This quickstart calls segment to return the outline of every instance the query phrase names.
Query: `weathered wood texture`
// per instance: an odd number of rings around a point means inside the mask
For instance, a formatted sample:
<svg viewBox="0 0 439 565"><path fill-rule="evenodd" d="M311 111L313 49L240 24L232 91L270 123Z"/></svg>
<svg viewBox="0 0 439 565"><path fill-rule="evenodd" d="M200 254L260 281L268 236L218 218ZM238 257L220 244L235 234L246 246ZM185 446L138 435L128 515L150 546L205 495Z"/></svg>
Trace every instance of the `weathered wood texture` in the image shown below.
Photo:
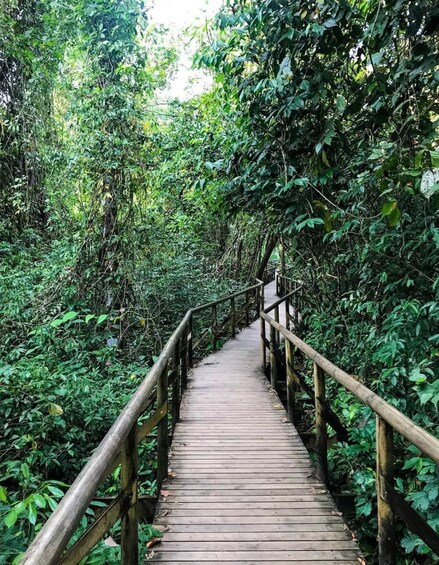
<svg viewBox="0 0 439 565"><path fill-rule="evenodd" d="M209 356L190 373L187 391L183 397L180 422L176 426L169 464L169 476L163 485L154 525L165 531L162 541L148 553L150 563L254 563L267 562L279 564L286 563L358 563L358 549L325 487L317 478L303 443L261 370L259 357L260 325L257 321L224 346L222 350ZM265 302L269 304L276 301L274 283L265 288ZM284 312L281 308L279 321L283 323Z"/></svg>

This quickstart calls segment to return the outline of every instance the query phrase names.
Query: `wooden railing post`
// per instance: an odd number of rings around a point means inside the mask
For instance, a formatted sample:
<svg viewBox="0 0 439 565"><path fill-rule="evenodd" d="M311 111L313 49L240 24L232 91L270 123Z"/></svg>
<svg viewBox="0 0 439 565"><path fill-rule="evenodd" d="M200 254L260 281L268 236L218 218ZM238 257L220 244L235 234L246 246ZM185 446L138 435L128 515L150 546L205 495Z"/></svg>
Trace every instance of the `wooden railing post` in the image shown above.
<svg viewBox="0 0 439 565"><path fill-rule="evenodd" d="M183 333L181 338L180 345L180 398L184 390L186 390L187 386L188 359L188 328L186 328Z"/></svg>
<svg viewBox="0 0 439 565"><path fill-rule="evenodd" d="M290 327L290 306L289 299L286 299L285 302L285 320L287 329L291 328Z"/></svg>
<svg viewBox="0 0 439 565"><path fill-rule="evenodd" d="M260 287L260 309L257 313L257 316L259 316L259 311L264 309L265 307L265 288L263 283Z"/></svg>
<svg viewBox="0 0 439 565"><path fill-rule="evenodd" d="M379 565L395 565L396 561L395 539L394 528L394 513L387 497L386 486L388 484L393 487L394 478L393 471L394 464L393 443L393 428L378 415L376 417L376 442L377 458L376 479L378 522Z"/></svg>
<svg viewBox="0 0 439 565"><path fill-rule="evenodd" d="M231 332L231 338L234 338L236 334L236 330L235 326L236 322L236 316L235 299L233 296L231 299L231 324L230 328Z"/></svg>
<svg viewBox="0 0 439 565"><path fill-rule="evenodd" d="M137 422L135 422L123 445L121 461L121 487L122 491L129 490L131 497L131 506L127 512L122 516L121 523L121 561L122 565L138 565L138 516L137 512L138 488L138 462L137 439Z"/></svg>
<svg viewBox="0 0 439 565"><path fill-rule="evenodd" d="M314 382L315 404L316 445L316 450L318 462L318 466L319 478L326 483L328 482L327 449L327 428L324 416L325 396L325 372L314 362Z"/></svg>
<svg viewBox="0 0 439 565"><path fill-rule="evenodd" d="M166 411L166 415L161 419L157 426L157 479L158 489L160 489L161 483L167 478L168 470L168 411ZM159 378L157 384L157 408L168 402L168 366L163 371Z"/></svg>
<svg viewBox="0 0 439 565"><path fill-rule="evenodd" d="M212 313L211 328L212 336L211 341L212 347L212 351L216 351L216 336L217 316L217 310L216 305L215 303L212 307Z"/></svg>
<svg viewBox="0 0 439 565"><path fill-rule="evenodd" d="M279 279L278 273L279 272L275 271L275 294L280 297Z"/></svg>
<svg viewBox="0 0 439 565"><path fill-rule="evenodd" d="M255 302L256 312L256 316L260 316L259 315L261 308L261 296L259 288L256 288L255 291Z"/></svg>
<svg viewBox="0 0 439 565"><path fill-rule="evenodd" d="M193 331L194 327L193 320L193 315L191 314L188 324L188 338L187 342L188 350L188 364L189 368L193 368ZM187 382L186 385L187 387Z"/></svg>
<svg viewBox="0 0 439 565"><path fill-rule="evenodd" d="M267 361L266 348L266 326L265 321L262 317L260 318L261 328L260 346L261 348L261 363L263 372L265 375Z"/></svg>
<svg viewBox="0 0 439 565"><path fill-rule="evenodd" d="M276 331L274 327L270 326L270 376L271 386L273 390L277 391L277 386L278 374L277 367L276 350L277 346L276 339Z"/></svg>
<svg viewBox="0 0 439 565"><path fill-rule="evenodd" d="M249 314L250 308L249 299L249 295L247 290L245 293L245 325L248 326L249 326L250 321Z"/></svg>
<svg viewBox="0 0 439 565"><path fill-rule="evenodd" d="M176 356L175 354L176 363L174 364L170 361L168 366L170 372L169 374L172 380L172 404L171 408L172 428L172 436L173 436L175 427L180 418L180 368L179 364L180 354L180 345L178 344L176 348Z"/></svg>
<svg viewBox="0 0 439 565"><path fill-rule="evenodd" d="M289 340L285 338L285 354L286 370L287 392L287 410L288 420L294 424L295 418L295 388L294 369L294 365L293 346Z"/></svg>
<svg viewBox="0 0 439 565"><path fill-rule="evenodd" d="M275 321L279 323L279 306L278 304L275 308L275 313L274 311L275 316L274 317ZM276 342L277 346L279 345L280 341L280 333L276 330L275 329L276 338Z"/></svg>

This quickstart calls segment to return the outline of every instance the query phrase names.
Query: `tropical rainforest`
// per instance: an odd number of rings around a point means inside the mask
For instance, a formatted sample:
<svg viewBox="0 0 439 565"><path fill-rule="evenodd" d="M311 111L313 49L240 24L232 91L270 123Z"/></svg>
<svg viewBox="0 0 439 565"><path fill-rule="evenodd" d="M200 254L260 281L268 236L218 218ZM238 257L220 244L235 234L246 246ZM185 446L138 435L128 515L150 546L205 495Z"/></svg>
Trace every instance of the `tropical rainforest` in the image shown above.
<svg viewBox="0 0 439 565"><path fill-rule="evenodd" d="M189 33L198 46L193 65L212 77L210 87L188 99L163 101L162 94L179 65L176 47L168 42L164 28L149 24L147 0L0 0L0 360L0 563L16 563L151 367L166 340L187 309L248 285L270 262L278 266L277 244L284 249L284 273L304 284L301 337L432 434L438 435L439 278L439 8L434 0L226 0L215 18ZM355 512L348 519L369 562L376 560L375 417L369 408L332 383L328 392L334 408L350 432L350 443L333 443L328 463L338 490L355 495ZM398 437L396 447L397 488L439 534L439 471L432 461ZM400 522L398 530L399 563L432 563L436 560L426 545ZM140 479L146 492L155 493L154 439L147 446ZM118 548L100 543L83 563L116 563ZM140 535L143 546L154 533L144 524ZM112 495L118 476L114 476L103 494Z"/></svg>

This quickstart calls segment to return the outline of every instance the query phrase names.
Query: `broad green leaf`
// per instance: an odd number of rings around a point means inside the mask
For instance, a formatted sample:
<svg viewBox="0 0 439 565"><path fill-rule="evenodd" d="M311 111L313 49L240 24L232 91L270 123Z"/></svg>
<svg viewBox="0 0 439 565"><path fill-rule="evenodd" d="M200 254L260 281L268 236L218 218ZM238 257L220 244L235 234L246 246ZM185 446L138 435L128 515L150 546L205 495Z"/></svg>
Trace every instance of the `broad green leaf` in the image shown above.
<svg viewBox="0 0 439 565"><path fill-rule="evenodd" d="M312 228L317 225L324 225L324 220L321 218L310 218L298 224L297 229L300 232L303 228L308 227Z"/></svg>
<svg viewBox="0 0 439 565"><path fill-rule="evenodd" d="M395 199L384 204L382 208L381 212L383 216L389 216L392 212L397 206L397 202Z"/></svg>
<svg viewBox="0 0 439 565"><path fill-rule="evenodd" d="M389 226L394 227L399 224L401 215L399 208L394 208L388 216L388 220Z"/></svg>
<svg viewBox="0 0 439 565"><path fill-rule="evenodd" d="M22 474L25 479L27 479L30 477L30 473L29 466L26 464L28 463L22 463L20 469Z"/></svg>
<svg viewBox="0 0 439 565"><path fill-rule="evenodd" d="M35 494L34 500L35 500L36 505L40 508L45 508L47 504L46 499L40 494Z"/></svg>
<svg viewBox="0 0 439 565"><path fill-rule="evenodd" d="M108 318L108 315L107 314L103 314L99 316L97 320L97 325L99 325Z"/></svg>
<svg viewBox="0 0 439 565"><path fill-rule="evenodd" d="M70 320L74 318L78 315L78 313L74 311L70 311L65 314L62 319L63 323Z"/></svg>
<svg viewBox="0 0 439 565"><path fill-rule="evenodd" d="M31 503L28 508L28 519L31 524L35 525L37 518L37 511L35 505Z"/></svg>
<svg viewBox="0 0 439 565"><path fill-rule="evenodd" d="M45 497L48 502L50 509L53 511L57 508L58 504L53 498L47 495L45 495Z"/></svg>
<svg viewBox="0 0 439 565"><path fill-rule="evenodd" d="M93 314L87 314L85 317L85 322L87 323L94 318L95 318L95 315Z"/></svg>
<svg viewBox="0 0 439 565"><path fill-rule="evenodd" d="M55 496L59 498L63 497L64 495L63 491L60 489L54 486L50 485L49 487L48 485L48 490ZM50 505L50 500L49 503Z"/></svg>
<svg viewBox="0 0 439 565"><path fill-rule="evenodd" d="M18 513L14 510L13 510L9 512L4 519L4 521L5 525L9 528L13 526L16 522L18 518Z"/></svg>
<svg viewBox="0 0 439 565"><path fill-rule="evenodd" d="M0 487L0 501L6 503L7 501L7 491L5 487L1 486Z"/></svg>
<svg viewBox="0 0 439 565"><path fill-rule="evenodd" d="M76 317L79 313L72 311L70 311L65 314L62 318L58 318L52 321L51 324L52 327L57 327L66 322L71 320Z"/></svg>
<svg viewBox="0 0 439 565"><path fill-rule="evenodd" d="M430 153L431 163L433 168L438 168L439 170L439 151L430 151Z"/></svg>

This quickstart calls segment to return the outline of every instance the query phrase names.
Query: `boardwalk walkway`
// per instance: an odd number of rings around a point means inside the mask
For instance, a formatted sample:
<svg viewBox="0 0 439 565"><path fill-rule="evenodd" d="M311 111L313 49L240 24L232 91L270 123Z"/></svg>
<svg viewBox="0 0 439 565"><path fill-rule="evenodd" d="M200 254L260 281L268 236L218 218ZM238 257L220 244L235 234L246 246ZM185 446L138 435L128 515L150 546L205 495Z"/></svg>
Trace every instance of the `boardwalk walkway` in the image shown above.
<svg viewBox="0 0 439 565"><path fill-rule="evenodd" d="M223 346L220 351L209 356L191 372L188 389L183 399L181 410L181 420L177 425L171 451L169 479L164 483L154 523L164 531L162 542L151 550L148 563L232 563L313 564L358 563L358 549L323 484L317 480L307 452L295 428L287 422L284 409L260 370L259 347L259 320ZM274 283L266 286L266 306L276 301Z"/></svg>

